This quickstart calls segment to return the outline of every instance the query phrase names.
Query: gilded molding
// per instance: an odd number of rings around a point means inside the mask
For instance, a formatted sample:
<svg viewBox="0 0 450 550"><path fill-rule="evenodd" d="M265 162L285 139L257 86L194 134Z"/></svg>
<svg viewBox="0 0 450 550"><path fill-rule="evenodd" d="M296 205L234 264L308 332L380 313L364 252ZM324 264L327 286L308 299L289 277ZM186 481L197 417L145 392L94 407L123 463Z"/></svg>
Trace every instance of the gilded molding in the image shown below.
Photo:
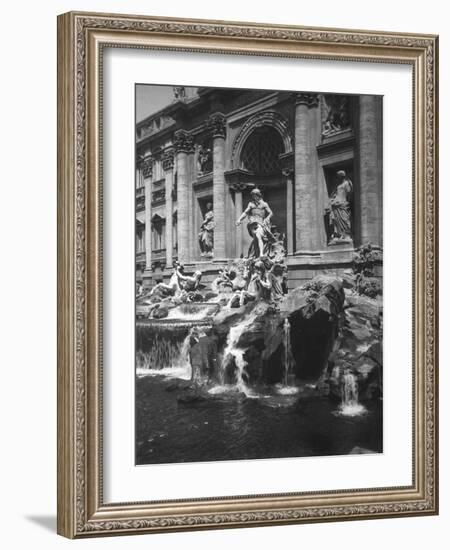
<svg viewBox="0 0 450 550"><path fill-rule="evenodd" d="M254 525L347 518L361 519L377 516L392 516L403 514L436 513L437 507L436 467L437 455L437 386L437 273L437 226L437 171L436 162L437 70L435 53L438 44L434 37L320 29L309 29L233 23L222 23L202 21L182 21L96 14L71 14L65 30L68 45L73 33L74 43L69 43L74 52L74 117L73 127L67 130L64 139L73 146L75 164L74 171L75 187L73 191L74 228L69 244L64 245L63 253L70 255L73 263L73 288L66 289L74 298L73 333L69 343L64 340L59 345L72 347L74 351L73 377L68 386L61 389L69 403L73 402L73 434L59 433L59 438L70 437L74 442L73 456L68 452L73 459L73 489L75 508L73 516L75 521L74 529L66 528L68 536L81 536L91 533L125 533L131 530L144 531L202 527ZM269 40L293 43L343 44L353 47L372 46L373 62L383 62L381 58L377 59L377 48L386 49L405 48L417 53L410 63L420 64L423 55L424 89L423 127L416 127L416 133L423 137L424 149L424 165L423 202L417 208L424 215L422 232L424 255L423 264L417 266L423 276L424 309L419 298L416 314L423 322L424 387L423 392L424 407L423 424L418 425L423 432L423 481L424 493L408 501L389 501L392 497L370 504L349 504L293 507L258 511L249 503L249 511L183 514L178 510L176 514L145 518L145 502L137 519L101 520L89 516L87 504L91 483L87 474L87 423L86 413L87 391L87 305L86 301L89 272L93 266L86 240L87 88L87 63L86 58L87 36L90 30L102 30L136 32L134 45L141 34L163 33L169 36L227 37L261 41ZM326 57L339 60L339 53ZM305 52L302 57L316 57ZM418 178L415 187L423 185ZM417 69L413 78L419 78ZM116 47L126 47L123 42ZM356 49L354 58L359 59ZM189 48L172 47L181 50ZM200 502L207 505L207 499Z"/></svg>

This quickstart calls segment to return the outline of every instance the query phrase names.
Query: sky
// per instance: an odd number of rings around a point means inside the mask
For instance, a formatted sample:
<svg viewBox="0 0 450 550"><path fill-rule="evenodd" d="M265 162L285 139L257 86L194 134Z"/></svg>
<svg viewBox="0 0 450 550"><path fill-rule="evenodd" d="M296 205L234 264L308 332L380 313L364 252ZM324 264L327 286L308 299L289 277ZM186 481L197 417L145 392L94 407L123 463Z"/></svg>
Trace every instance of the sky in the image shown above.
<svg viewBox="0 0 450 550"><path fill-rule="evenodd" d="M173 86L161 85L137 84L136 87L136 123L171 103L174 99ZM191 87L186 87L186 92L188 96L192 96L195 92L197 88Z"/></svg>

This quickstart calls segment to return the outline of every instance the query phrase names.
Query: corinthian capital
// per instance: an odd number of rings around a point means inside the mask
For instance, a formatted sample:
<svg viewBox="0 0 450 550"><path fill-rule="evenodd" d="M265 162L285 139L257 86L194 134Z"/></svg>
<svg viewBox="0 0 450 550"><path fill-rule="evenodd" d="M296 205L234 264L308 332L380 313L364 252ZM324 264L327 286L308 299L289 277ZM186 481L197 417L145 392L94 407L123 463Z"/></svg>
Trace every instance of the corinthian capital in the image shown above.
<svg viewBox="0 0 450 550"><path fill-rule="evenodd" d="M161 158L162 166L164 171L169 171L173 169L174 161L174 151L171 147L170 149L166 149L163 153Z"/></svg>
<svg viewBox="0 0 450 550"><path fill-rule="evenodd" d="M194 151L194 141L193 137L190 132L185 130L181 129L174 132L174 138L173 143L176 153L181 152L190 153Z"/></svg>
<svg viewBox="0 0 450 550"><path fill-rule="evenodd" d="M207 122L208 128L212 134L212 138L219 137L225 138L226 132L226 120L225 116L221 113L217 113L210 116Z"/></svg>
<svg viewBox="0 0 450 550"><path fill-rule="evenodd" d="M305 105L310 108L318 106L319 102L319 98L318 94L306 92L298 92L293 94L295 101L296 105Z"/></svg>
<svg viewBox="0 0 450 550"><path fill-rule="evenodd" d="M152 157L147 157L145 158L144 158L140 166L142 170L142 173L144 178L148 178L152 177L153 167L153 161Z"/></svg>

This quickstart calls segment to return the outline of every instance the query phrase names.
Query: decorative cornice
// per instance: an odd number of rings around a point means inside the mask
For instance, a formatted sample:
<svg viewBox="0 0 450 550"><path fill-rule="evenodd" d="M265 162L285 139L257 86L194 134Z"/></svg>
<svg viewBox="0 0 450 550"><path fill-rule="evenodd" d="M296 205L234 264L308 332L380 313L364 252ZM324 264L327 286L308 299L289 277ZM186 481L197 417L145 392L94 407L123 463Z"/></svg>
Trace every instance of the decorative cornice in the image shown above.
<svg viewBox="0 0 450 550"><path fill-rule="evenodd" d="M174 150L175 149L171 148L170 149L166 149L162 154L161 158L162 166L164 171L168 171L173 170L174 162Z"/></svg>
<svg viewBox="0 0 450 550"><path fill-rule="evenodd" d="M231 182L229 186L233 191L238 192L242 192L248 188L249 186L250 185L244 182L233 182L232 184Z"/></svg>
<svg viewBox="0 0 450 550"><path fill-rule="evenodd" d="M151 152L151 153L154 160L160 160L162 156L163 152L163 148L160 146L153 148Z"/></svg>
<svg viewBox="0 0 450 550"><path fill-rule="evenodd" d="M232 169L224 173L225 179L227 183L230 188L234 188L234 186L244 185L250 187L254 185L255 174L246 170L240 169Z"/></svg>
<svg viewBox="0 0 450 550"><path fill-rule="evenodd" d="M226 120L225 116L221 113L216 113L211 115L210 115L207 122L207 126L212 135L213 138L219 137L220 138L225 138L226 134Z"/></svg>
<svg viewBox="0 0 450 550"><path fill-rule="evenodd" d="M183 153L190 153L194 152L194 139L191 133L183 129L178 129L174 134L173 144L176 152L177 153L185 152Z"/></svg>
<svg viewBox="0 0 450 550"><path fill-rule="evenodd" d="M305 105L309 108L317 107L319 104L319 96L317 93L301 92L294 92L293 95L296 105Z"/></svg>

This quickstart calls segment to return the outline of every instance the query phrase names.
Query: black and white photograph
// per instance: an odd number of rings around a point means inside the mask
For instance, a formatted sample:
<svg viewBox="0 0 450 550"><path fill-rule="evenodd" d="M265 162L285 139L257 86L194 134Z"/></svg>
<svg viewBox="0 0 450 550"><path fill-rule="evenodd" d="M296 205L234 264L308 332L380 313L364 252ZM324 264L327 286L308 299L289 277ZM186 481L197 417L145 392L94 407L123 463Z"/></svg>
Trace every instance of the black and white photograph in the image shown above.
<svg viewBox="0 0 450 550"><path fill-rule="evenodd" d="M135 85L136 140L135 361L135 459L136 465L383 453L383 97L375 95L345 95L325 92L199 87L144 83Z"/></svg>

